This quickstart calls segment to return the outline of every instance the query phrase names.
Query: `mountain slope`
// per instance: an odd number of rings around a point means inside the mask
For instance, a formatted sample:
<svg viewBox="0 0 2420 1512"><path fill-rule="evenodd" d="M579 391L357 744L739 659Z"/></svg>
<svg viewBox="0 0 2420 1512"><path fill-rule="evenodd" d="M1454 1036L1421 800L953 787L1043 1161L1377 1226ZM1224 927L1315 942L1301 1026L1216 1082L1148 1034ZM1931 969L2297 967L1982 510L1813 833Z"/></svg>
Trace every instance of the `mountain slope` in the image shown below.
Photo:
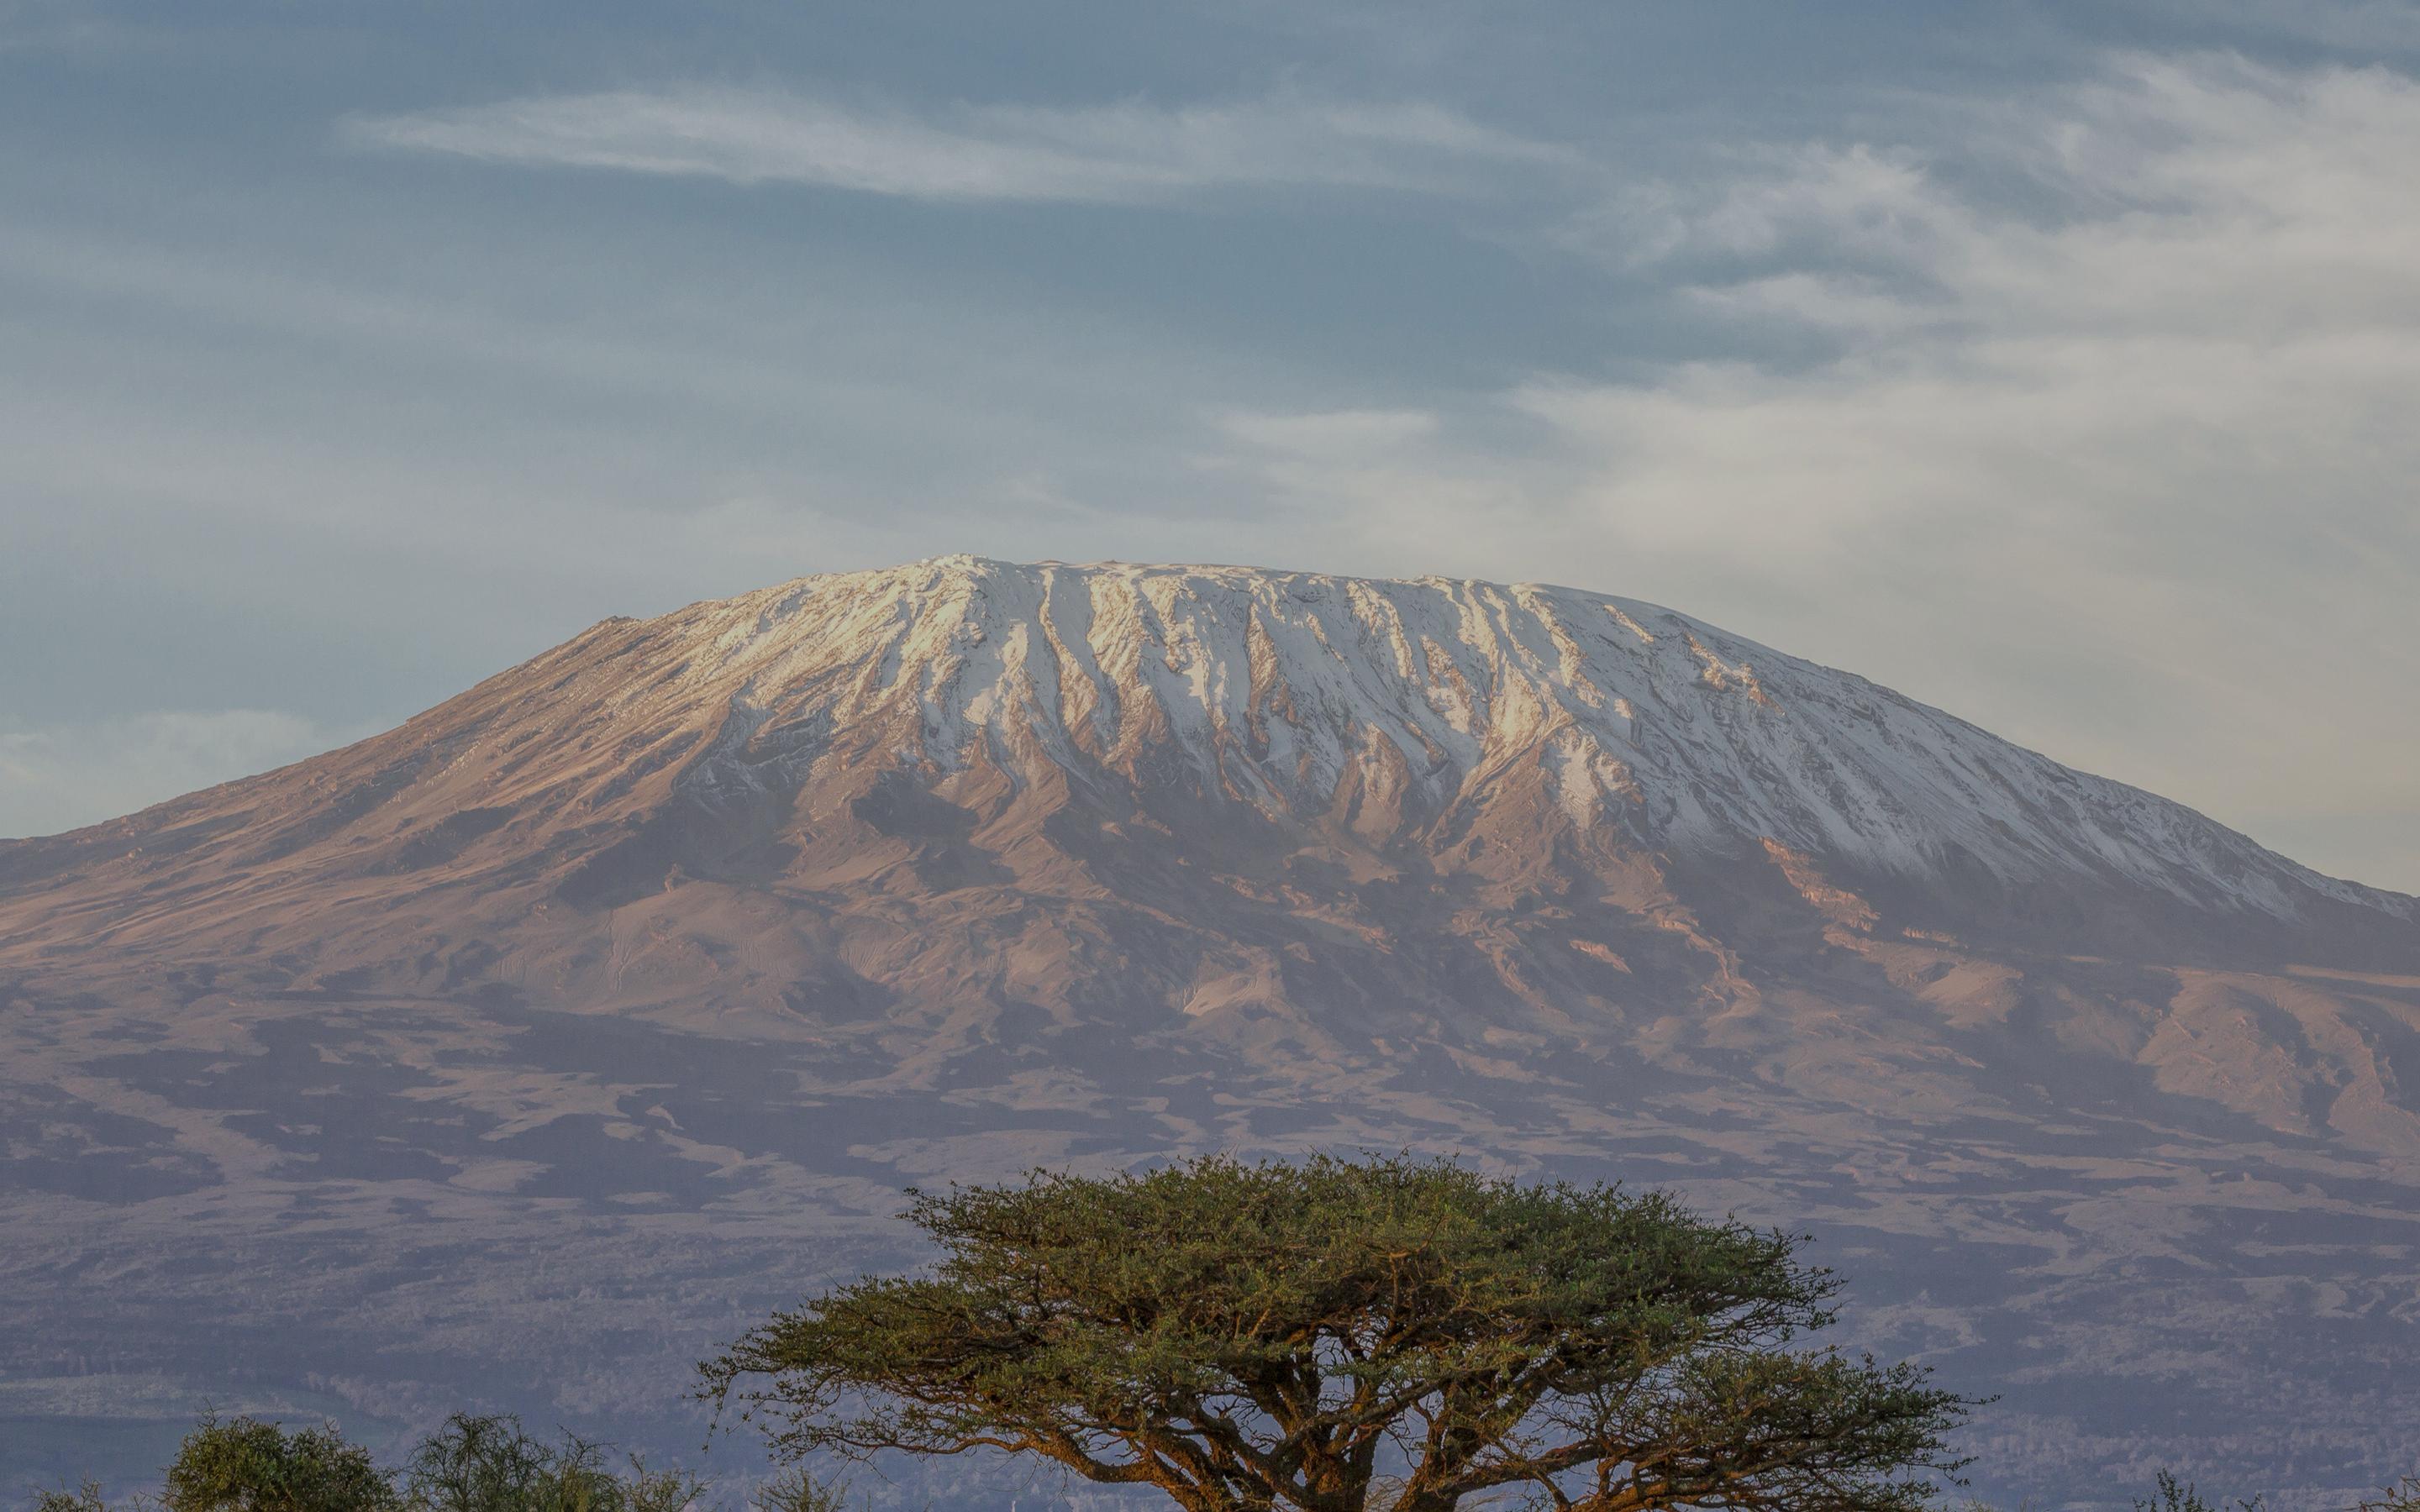
<svg viewBox="0 0 2420 1512"><path fill-rule="evenodd" d="M2177 805L2065 767L1860 679L1788 657L1665 609L1568 590L1447 581L1378 582L1245 570L1006 564L956 557L883 572L811 579L646 622L613 621L386 734L340 752L61 839L0 848L0 875L24 926L103 931L115 949L245 949L282 939L280 908L302 896L297 945L318 949L333 918L363 913L382 932L397 901L446 895L491 928L560 935L507 917L530 907L592 912L695 881L825 892L867 885L933 896L991 884L1095 897L1139 868L1165 886L1164 848L1267 882L1338 863L1357 876L1519 889L1567 864L1648 887L1745 869L1737 885L1839 886L1918 926L2119 948L2233 951L2288 943L2410 960L2413 901L2319 876ZM397 940L386 959L348 964L400 969L422 952Z"/></svg>
<svg viewBox="0 0 2420 1512"><path fill-rule="evenodd" d="M611 621L368 742L85 830L0 846L0 1132L11 1141L10 1233L76 1236L0 1252L0 1300L106 1357L123 1332L69 1282L55 1245L120 1274L180 1330L179 1381L224 1381L206 1323L228 1298L178 1257L257 1245L260 1272L318 1278L284 1327L324 1357L263 1368L261 1391L335 1390L354 1410L411 1422L511 1340L519 1404L606 1403L659 1433L668 1369L771 1285L882 1237L896 1185L1055 1160L1127 1161L1180 1149L1411 1145L1570 1175L1621 1171L1841 1238L1887 1301L1858 1326L2020 1391L1989 1466L2040 1490L2154 1450L2135 1383L2194 1358L2212 1438L2261 1420L2310 1448L2304 1486L2368 1485L2366 1459L2412 1420L2391 1385L2420 1322L2411 1215L2420 1202L2420 918L2413 900L2321 877L2176 804L2061 765L1891 692L1652 606L1564 589L1120 564L1030 566L956 558L799 581L644 621ZM510 1257L578 1288L631 1288L663 1318L645 1368L604 1365L623 1318L582 1318ZM455 1365L331 1366L380 1315ZM2286 1423L2253 1372L2206 1368L2265 1350L2303 1393ZM0 1362L1 1451L8 1379L77 1379L32 1355Z"/></svg>

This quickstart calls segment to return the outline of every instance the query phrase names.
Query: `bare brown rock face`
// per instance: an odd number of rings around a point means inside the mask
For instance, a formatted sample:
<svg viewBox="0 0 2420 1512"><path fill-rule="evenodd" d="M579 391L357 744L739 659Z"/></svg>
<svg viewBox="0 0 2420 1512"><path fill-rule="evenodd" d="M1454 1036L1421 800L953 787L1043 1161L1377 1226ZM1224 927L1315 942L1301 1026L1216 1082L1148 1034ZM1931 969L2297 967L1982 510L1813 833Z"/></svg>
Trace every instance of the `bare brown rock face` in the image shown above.
<svg viewBox="0 0 2420 1512"><path fill-rule="evenodd" d="M130 1457L193 1396L324 1409L400 1430L464 1395L687 1444L678 1369L743 1316L830 1271L902 1258L889 1216L903 1184L1215 1148L1415 1147L1552 1174L1622 1175L1823 1234L1867 1300L1851 1324L1879 1348L1924 1353L1963 1386L2009 1394L1976 1443L1990 1485L2092 1500L2161 1461L2258 1466L2261 1483L2319 1497L2418 1462L2420 904L2313 873L2173 803L2071 770L1897 695L1654 607L1561 589L1186 568L1002 564L962 558L797 582L644 622L613 621L361 745L67 836L0 843L0 1126L10 1150L0 1289L0 1465L46 1443Z"/></svg>

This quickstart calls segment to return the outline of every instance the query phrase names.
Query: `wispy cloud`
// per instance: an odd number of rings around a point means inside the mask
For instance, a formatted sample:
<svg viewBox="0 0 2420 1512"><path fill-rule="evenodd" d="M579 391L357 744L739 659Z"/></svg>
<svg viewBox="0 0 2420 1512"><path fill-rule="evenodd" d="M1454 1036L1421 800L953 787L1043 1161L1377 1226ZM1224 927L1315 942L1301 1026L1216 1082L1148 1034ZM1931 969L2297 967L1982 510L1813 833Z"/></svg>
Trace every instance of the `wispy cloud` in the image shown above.
<svg viewBox="0 0 2420 1512"><path fill-rule="evenodd" d="M2319 565L2332 541L2392 540L2408 564L2420 553L2401 480L2420 447L2400 419L2420 397L2420 186L2407 167L2420 145L2420 83L2386 70L2288 72L2212 59L2128 62L2104 81L1995 111L1960 164L1936 164L1867 148L1806 148L1773 156L1733 180L1674 193L1675 219L1649 232L1693 302L1768 336L1797 328L1834 344L1828 362L1688 363L1637 385L1531 382L1512 399L1606 459L1592 499L1606 524L1736 549L1748 521L1796 549L1822 540L1852 555L1869 547L1863 532L1963 520L1966 532L2056 525L2065 543L2127 544L2130 567L2152 569L2207 550L2242 549L2266 574ZM2024 206L1976 196L1948 167L2022 174ZM1692 280L1681 258L1691 249L1761 263L1724 282ZM2282 534L2306 548L2282 557L2269 549ZM2224 520L2217 542L2195 538Z"/></svg>
<svg viewBox="0 0 2420 1512"><path fill-rule="evenodd" d="M792 93L691 87L526 98L464 108L348 119L340 134L354 145L443 153L500 163L570 166L722 178L737 183L799 183L924 200L1125 204L1167 201L1210 190L1320 186L1435 193L1483 188L1507 163L1549 168L1576 161L1564 149L1492 128L1435 105L1345 103L1283 96L1248 102L1167 108L1136 101L1080 108L978 105L923 111L854 105Z"/></svg>
<svg viewBox="0 0 2420 1512"><path fill-rule="evenodd" d="M1317 422L1230 428L1265 484L1397 540L1423 534L1442 560L1551 538L1555 551L1500 566L1651 593L1965 708L2056 752L2228 813L2415 810L2407 689L2420 686L2420 521L2409 483L2420 470L2420 82L2385 69L2282 70L2210 57L2122 60L2097 81L1977 109L1921 153L1888 144L1803 144L1732 151L1728 174L1631 189L1564 238L1730 326L1738 346L1784 355L1672 363L1626 382L1537 376L1437 424L1382 462ZM1465 509L1478 496L1521 511L1523 528L1473 537ZM1470 437L1512 414L1544 428L1540 443L1515 453ZM2380 865L2371 880L2420 887L2420 853ZM2314 771L2333 772L2332 793L2299 790Z"/></svg>

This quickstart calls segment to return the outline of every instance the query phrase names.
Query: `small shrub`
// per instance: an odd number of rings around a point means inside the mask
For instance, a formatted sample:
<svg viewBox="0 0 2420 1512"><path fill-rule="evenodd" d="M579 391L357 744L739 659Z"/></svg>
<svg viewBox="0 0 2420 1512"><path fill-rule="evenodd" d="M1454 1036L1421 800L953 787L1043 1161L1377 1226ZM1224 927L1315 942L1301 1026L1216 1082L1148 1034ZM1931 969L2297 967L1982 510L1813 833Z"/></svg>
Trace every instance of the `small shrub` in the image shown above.
<svg viewBox="0 0 2420 1512"><path fill-rule="evenodd" d="M682 1512L704 1493L706 1483L678 1472L651 1472L634 1456L627 1478L609 1470L602 1446L566 1432L560 1444L551 1447L528 1433L516 1416L456 1413L439 1432L421 1443L406 1469L405 1495L411 1512Z"/></svg>
<svg viewBox="0 0 2420 1512"><path fill-rule="evenodd" d="M101 1482L89 1478L74 1489L63 1486L37 1493L30 1512L112 1512L101 1494ZM147 1512L152 1504L151 1500L139 1494L120 1505L118 1512Z"/></svg>
<svg viewBox="0 0 2420 1512"><path fill-rule="evenodd" d="M212 1412L186 1437L166 1474L163 1504L167 1512L393 1512L396 1505L396 1490L364 1448L349 1443L333 1426L287 1432L280 1424L244 1417L222 1421Z"/></svg>
<svg viewBox="0 0 2420 1512"><path fill-rule="evenodd" d="M791 1466L764 1483L752 1495L750 1504L754 1512L845 1512L848 1501L846 1483L820 1480L802 1467Z"/></svg>
<svg viewBox="0 0 2420 1512"><path fill-rule="evenodd" d="M2192 1482L2181 1482L2170 1471L2163 1469L2155 1476L2156 1495L2151 1498L2133 1498L2134 1512L2222 1512L2221 1507L2203 1498ZM2238 1500L2231 1504L2239 1512L2262 1512L2265 1496L2257 1495L2248 1500Z"/></svg>
<svg viewBox="0 0 2420 1512"><path fill-rule="evenodd" d="M630 1468L624 1485L624 1503L627 1512L684 1512L701 1499L708 1488L708 1481L678 1471L651 1472L635 1453L630 1458Z"/></svg>

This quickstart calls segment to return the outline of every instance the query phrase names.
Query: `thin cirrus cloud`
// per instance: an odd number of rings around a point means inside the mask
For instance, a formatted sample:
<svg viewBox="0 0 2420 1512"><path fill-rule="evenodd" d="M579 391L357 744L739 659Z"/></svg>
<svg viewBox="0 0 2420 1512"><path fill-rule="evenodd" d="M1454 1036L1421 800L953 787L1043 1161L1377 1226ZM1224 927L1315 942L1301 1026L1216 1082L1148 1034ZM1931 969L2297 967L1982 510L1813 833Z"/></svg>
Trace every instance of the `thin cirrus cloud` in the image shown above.
<svg viewBox="0 0 2420 1512"><path fill-rule="evenodd" d="M1510 164L1543 170L1573 167L1575 155L1427 103L1344 103L1282 97L1244 103L1166 108L1137 102L1070 108L973 104L926 112L855 106L788 92L691 87L534 97L475 106L348 119L339 133L350 145L443 154L510 165L579 167L720 178L740 184L796 183L936 202L1155 203L1218 190L1321 186L1426 193L1469 192L1488 186Z"/></svg>

